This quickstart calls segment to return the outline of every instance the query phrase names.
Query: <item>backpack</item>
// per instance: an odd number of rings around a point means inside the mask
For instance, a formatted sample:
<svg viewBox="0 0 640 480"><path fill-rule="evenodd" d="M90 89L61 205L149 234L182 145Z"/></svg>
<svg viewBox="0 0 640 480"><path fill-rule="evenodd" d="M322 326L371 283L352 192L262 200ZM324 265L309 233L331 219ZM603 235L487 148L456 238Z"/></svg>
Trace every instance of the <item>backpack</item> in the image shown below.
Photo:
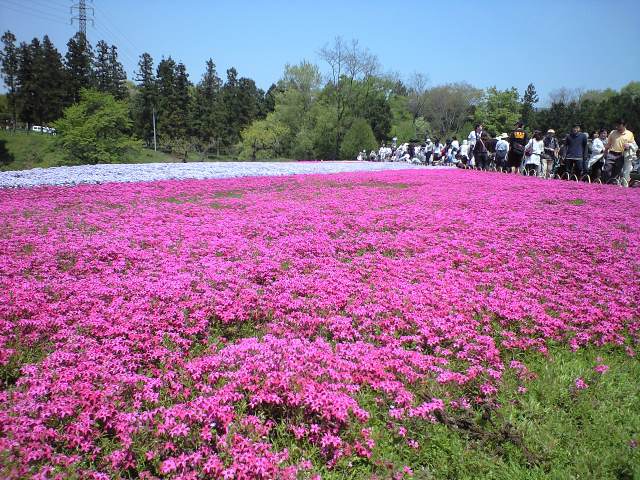
<svg viewBox="0 0 640 480"><path fill-rule="evenodd" d="M516 154L520 156L524 154L525 152L525 146L519 143L513 143L512 147L512 151Z"/></svg>

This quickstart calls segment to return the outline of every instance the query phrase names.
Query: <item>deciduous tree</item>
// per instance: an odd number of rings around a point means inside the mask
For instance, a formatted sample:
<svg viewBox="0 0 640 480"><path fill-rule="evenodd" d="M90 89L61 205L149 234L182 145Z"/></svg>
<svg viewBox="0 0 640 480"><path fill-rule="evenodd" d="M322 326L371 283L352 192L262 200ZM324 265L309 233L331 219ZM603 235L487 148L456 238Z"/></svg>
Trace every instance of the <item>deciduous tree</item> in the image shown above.
<svg viewBox="0 0 640 480"><path fill-rule="evenodd" d="M116 100L112 95L91 90L82 90L79 102L67 108L64 112L64 116L54 124L58 132L56 140L66 153L70 163L110 163L121 161L123 155L132 151L137 151L141 144L132 137L132 121L129 114L129 109L126 102Z"/></svg>

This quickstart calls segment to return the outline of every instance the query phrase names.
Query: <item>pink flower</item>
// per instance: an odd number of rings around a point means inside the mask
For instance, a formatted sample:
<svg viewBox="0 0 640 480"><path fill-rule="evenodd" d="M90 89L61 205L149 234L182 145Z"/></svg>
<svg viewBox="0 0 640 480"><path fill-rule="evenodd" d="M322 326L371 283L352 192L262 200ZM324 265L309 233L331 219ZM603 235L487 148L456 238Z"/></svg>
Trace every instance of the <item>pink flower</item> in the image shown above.
<svg viewBox="0 0 640 480"><path fill-rule="evenodd" d="M557 345L575 351L624 346L631 356L640 330L637 312L639 258L621 254L639 247L640 216L626 213L640 209L640 196L626 189L463 171L408 171L195 181L172 181L29 189L0 189L0 366L16 362L20 370L16 385L0 392L0 448L17 476L54 477L54 467L77 469L81 478L104 477L98 466L113 467L112 477L135 466L135 452L144 451L163 477L296 478L304 467L312 468L273 442L281 429L320 452L319 461L331 467L344 458L372 456L376 435L367 426L383 420L413 449L421 446L409 434L451 412L497 404L505 375L516 378L521 396L535 376L524 363L529 353L544 352L543 361L555 361L548 348ZM590 216L576 216L572 206L578 196L589 204ZM439 399L426 396L420 385L436 385ZM570 386L574 392L588 387L583 377ZM599 357L593 370L603 375L608 369ZM103 450L105 436L115 445Z"/></svg>
<svg viewBox="0 0 640 480"><path fill-rule="evenodd" d="M580 377L578 377L575 381L575 388L578 390L588 389L588 384Z"/></svg>

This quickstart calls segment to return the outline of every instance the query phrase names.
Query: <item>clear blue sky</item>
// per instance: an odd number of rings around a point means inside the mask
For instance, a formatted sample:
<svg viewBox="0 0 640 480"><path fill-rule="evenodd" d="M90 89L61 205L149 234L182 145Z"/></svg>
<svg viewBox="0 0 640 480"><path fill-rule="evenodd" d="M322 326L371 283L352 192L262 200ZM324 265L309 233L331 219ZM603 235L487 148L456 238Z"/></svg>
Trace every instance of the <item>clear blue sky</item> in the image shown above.
<svg viewBox="0 0 640 480"><path fill-rule="evenodd" d="M522 91L530 81L534 83L543 101L551 90L561 87L592 89L619 88L632 80L640 80L640 5L637 0L472 1L450 0L351 1L343 0L306 1L148 0L95 0L95 27L89 26L88 35L92 43L104 39L120 48L122 60L130 78L135 69L138 56L147 50L157 62L164 55L186 63L191 80L196 82L200 79L206 59L212 57L222 78L227 67L235 66L240 75L253 78L260 87L266 89L281 76L284 65L306 59L321 64L317 50L339 34L346 39L356 38L378 56L385 70L398 72L406 78L415 70L427 74L431 85L464 80L478 87L496 86L500 88L515 86ZM21 41L48 33L62 54L75 27L69 25L69 0L0 0L0 29L11 29Z"/></svg>

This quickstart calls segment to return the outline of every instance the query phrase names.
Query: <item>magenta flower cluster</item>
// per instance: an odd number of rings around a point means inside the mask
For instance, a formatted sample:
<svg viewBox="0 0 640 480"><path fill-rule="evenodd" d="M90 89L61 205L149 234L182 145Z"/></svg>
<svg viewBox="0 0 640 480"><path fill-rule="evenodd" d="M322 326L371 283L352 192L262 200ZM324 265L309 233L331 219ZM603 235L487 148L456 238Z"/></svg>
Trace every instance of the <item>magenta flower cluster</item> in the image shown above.
<svg viewBox="0 0 640 480"><path fill-rule="evenodd" d="M0 367L4 375L0 401L0 471L5 478L65 478L71 475L99 479L135 474L143 478L292 478L313 474L314 462L298 453L314 450L329 467L349 457L371 458L377 446L371 416L384 414L391 430L412 449L424 447L409 433L416 424L439 421L442 415L494 403L505 371L513 372L524 385L533 375L518 358L525 349L546 353L551 344L576 350L587 346L610 345L634 354L640 337L640 260L640 196L635 190L460 171L408 171L378 173L108 185L0 191ZM306 445L295 454L282 445ZM580 378L574 387L587 388Z"/></svg>

